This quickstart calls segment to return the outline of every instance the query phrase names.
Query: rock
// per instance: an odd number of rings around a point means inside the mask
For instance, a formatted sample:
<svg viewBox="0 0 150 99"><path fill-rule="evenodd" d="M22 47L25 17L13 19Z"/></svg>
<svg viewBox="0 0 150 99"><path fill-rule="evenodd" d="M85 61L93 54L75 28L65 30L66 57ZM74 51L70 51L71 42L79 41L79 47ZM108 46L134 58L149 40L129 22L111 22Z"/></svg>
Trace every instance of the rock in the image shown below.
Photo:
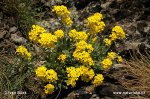
<svg viewBox="0 0 150 99"><path fill-rule="evenodd" d="M107 2L103 4L101 4L101 8L103 9L107 9L111 3L112 2Z"/></svg>
<svg viewBox="0 0 150 99"><path fill-rule="evenodd" d="M79 20L82 20L86 18L92 14L98 12L100 12L102 8L101 7L100 2L93 1L91 2L82 10L80 12Z"/></svg>
<svg viewBox="0 0 150 99"><path fill-rule="evenodd" d="M40 22L38 22L39 25L47 29L51 27L49 22L44 20Z"/></svg>
<svg viewBox="0 0 150 99"><path fill-rule="evenodd" d="M91 98L93 94L94 92L94 86L92 85L90 86L82 87L76 90L75 90L68 94L66 98L63 99L100 99L96 97L98 97L98 95L96 95L93 96L95 98Z"/></svg>
<svg viewBox="0 0 150 99"><path fill-rule="evenodd" d="M115 94L115 92L123 92L127 91L124 87L120 85L116 85L111 83L105 83L103 84L99 87L97 87L96 91L100 97L100 98L107 99L113 99L111 98L118 99L122 99L126 96L122 94L121 95L119 94ZM109 98L104 98L107 97Z"/></svg>
<svg viewBox="0 0 150 99"><path fill-rule="evenodd" d="M97 94L93 94L90 99L100 99L98 95Z"/></svg>
<svg viewBox="0 0 150 99"><path fill-rule="evenodd" d="M8 32L4 30L0 30L0 39L2 39L5 35L5 34Z"/></svg>
<svg viewBox="0 0 150 99"><path fill-rule="evenodd" d="M17 27L14 26L10 28L9 31L11 33L15 33L17 31Z"/></svg>
<svg viewBox="0 0 150 99"><path fill-rule="evenodd" d="M146 27L144 27L144 32L146 33L150 32L150 26Z"/></svg>
<svg viewBox="0 0 150 99"><path fill-rule="evenodd" d="M62 0L41 0L42 3L45 3L43 4L50 7L51 6L53 6L58 4L62 4Z"/></svg>
<svg viewBox="0 0 150 99"><path fill-rule="evenodd" d="M57 29L61 28L61 26L62 26L60 22L58 22L58 19L50 18L51 19L40 21L42 22L38 22L37 24L43 27L49 31L47 32L52 32L56 30Z"/></svg>
<svg viewBox="0 0 150 99"><path fill-rule="evenodd" d="M11 34L11 36L10 40L16 43L26 43L26 39L17 35L18 34Z"/></svg>

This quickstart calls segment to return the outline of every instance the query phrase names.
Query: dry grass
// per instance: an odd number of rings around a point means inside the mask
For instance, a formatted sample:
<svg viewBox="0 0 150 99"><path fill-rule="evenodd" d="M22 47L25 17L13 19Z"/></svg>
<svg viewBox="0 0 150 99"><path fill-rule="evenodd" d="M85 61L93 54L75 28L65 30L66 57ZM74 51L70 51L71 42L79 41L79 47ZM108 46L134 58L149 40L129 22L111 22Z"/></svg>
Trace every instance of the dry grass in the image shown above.
<svg viewBox="0 0 150 99"><path fill-rule="evenodd" d="M130 97L127 99L146 99L150 98L150 55L144 56L142 54L138 53L138 56L134 55L131 60L125 60L124 64L123 65L120 70L116 73L114 73L113 77L119 80L120 84L124 86L126 88L131 91L144 92L146 93L144 94L136 95L136 97Z"/></svg>

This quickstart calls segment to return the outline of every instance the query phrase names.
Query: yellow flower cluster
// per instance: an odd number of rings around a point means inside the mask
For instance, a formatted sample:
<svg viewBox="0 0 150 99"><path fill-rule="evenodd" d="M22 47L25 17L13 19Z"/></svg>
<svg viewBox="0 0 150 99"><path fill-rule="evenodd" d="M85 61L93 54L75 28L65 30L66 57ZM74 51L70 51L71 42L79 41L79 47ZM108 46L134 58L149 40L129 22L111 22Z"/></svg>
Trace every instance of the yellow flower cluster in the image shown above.
<svg viewBox="0 0 150 99"><path fill-rule="evenodd" d="M92 46L92 44L88 44L88 43L84 41L79 41L81 42L77 42L76 45L76 51L80 51L78 52L84 51L88 51L86 52L91 53L94 49Z"/></svg>
<svg viewBox="0 0 150 99"><path fill-rule="evenodd" d="M87 18L86 22L86 26L90 28L91 32L91 34L92 32L94 36L95 35L99 32L103 31L105 27L105 23L102 21L103 17L101 13L95 13L95 14Z"/></svg>
<svg viewBox="0 0 150 99"><path fill-rule="evenodd" d="M98 74L94 77L94 81L93 79L92 83L94 86L95 87L99 86L102 82L103 83L104 78L102 74Z"/></svg>
<svg viewBox="0 0 150 99"><path fill-rule="evenodd" d="M29 35L29 40L35 42L35 43L38 42L39 36L41 34L46 32L46 30L42 27L38 25L32 25L32 30L29 32L28 37Z"/></svg>
<svg viewBox="0 0 150 99"><path fill-rule="evenodd" d="M107 69L111 67L112 65L112 60L110 58L106 58L102 60L104 61L101 62L102 67L105 69Z"/></svg>
<svg viewBox="0 0 150 99"><path fill-rule="evenodd" d="M76 86L76 82L79 78L81 75L81 80L87 82L88 82L93 79L93 78L95 74L93 69L88 69L90 68L83 66L81 66L77 68L73 67L70 67L66 68L68 80L67 81L67 85L72 85L70 86L75 87Z"/></svg>
<svg viewBox="0 0 150 99"><path fill-rule="evenodd" d="M31 60L31 53L29 52L28 51L24 46L18 46L16 49L16 53L22 57L27 59L30 60Z"/></svg>
<svg viewBox="0 0 150 99"><path fill-rule="evenodd" d="M117 58L117 62L123 62L123 60L121 56L118 56Z"/></svg>
<svg viewBox="0 0 150 99"><path fill-rule="evenodd" d="M47 68L43 65L41 66L40 66L35 70L36 74L37 78L38 77L42 80L50 83L55 82L57 79L58 81L57 73L52 69L47 70ZM55 89L54 85L51 84L47 84L44 88L44 92L47 94L52 94L54 91L54 87Z"/></svg>
<svg viewBox="0 0 150 99"><path fill-rule="evenodd" d="M82 40L86 41L88 37L89 36L85 33L87 32L82 31L78 32L74 29L72 30L68 33L70 38L75 41L79 41Z"/></svg>
<svg viewBox="0 0 150 99"><path fill-rule="evenodd" d="M45 79L46 75L47 68L43 65L39 67L38 67L35 72L36 72L36 76L43 80Z"/></svg>
<svg viewBox="0 0 150 99"><path fill-rule="evenodd" d="M102 67L105 69L107 69L111 67L113 63L112 61L116 58L117 58L117 62L122 62L123 60L121 56L119 56L114 52L108 52L107 56L101 63Z"/></svg>
<svg viewBox="0 0 150 99"><path fill-rule="evenodd" d="M46 32L46 30L44 28L37 25L33 25L32 28L32 29L29 33L29 39L34 42L37 43L39 43L41 46L49 48L54 47L54 45L57 41L59 39L63 37L64 37L64 32L61 30L59 30L55 31L54 35L53 35L50 33Z"/></svg>
<svg viewBox="0 0 150 99"><path fill-rule="evenodd" d="M94 62L91 57L89 53L85 51L79 52L75 51L73 54L74 58L79 61L83 64L86 65L90 65L90 66L94 65Z"/></svg>
<svg viewBox="0 0 150 99"><path fill-rule="evenodd" d="M62 5L60 6L54 6L52 10L52 12L54 12L60 17L61 17L62 22L68 25L69 26L71 26L73 22L72 21L70 17L70 13L67 8L66 6Z"/></svg>
<svg viewBox="0 0 150 99"><path fill-rule="evenodd" d="M70 84L73 88L74 87L76 86L76 82L79 78L80 74L79 69L77 69L74 67L69 67L67 68L66 69L68 79L67 82L68 87Z"/></svg>
<svg viewBox="0 0 150 99"><path fill-rule="evenodd" d="M57 73L52 69L47 70L47 68L43 65L41 66L39 66L36 70L36 76L43 80L45 80L50 83L52 82L56 82L54 81L58 80Z"/></svg>
<svg viewBox="0 0 150 99"><path fill-rule="evenodd" d="M46 72L46 79L49 83L54 82L57 80L58 80L57 73L52 69L48 70Z"/></svg>
<svg viewBox="0 0 150 99"><path fill-rule="evenodd" d="M106 46L110 46L112 43L111 39L106 38L105 37L104 42Z"/></svg>
<svg viewBox="0 0 150 99"><path fill-rule="evenodd" d="M93 37L95 38L92 38L92 43L95 43L97 41L97 37Z"/></svg>
<svg viewBox="0 0 150 99"><path fill-rule="evenodd" d="M82 64L86 65L90 65L90 66L94 65L94 62L91 57L90 54L94 49L91 44L87 44L85 41L81 41L77 43L76 44L76 48L74 52L73 53L73 57L77 60L81 62Z"/></svg>
<svg viewBox="0 0 150 99"><path fill-rule="evenodd" d="M41 33L39 37L40 37L38 40L38 44L39 42L41 46L42 45L44 47L50 48L54 47L54 46L57 41L57 37L56 36L51 34L52 33L42 33L42 35Z"/></svg>
<svg viewBox="0 0 150 99"><path fill-rule="evenodd" d="M125 33L122 28L123 27L117 26L113 27L113 28L110 35L109 34L109 38L105 38L104 41L104 42L106 46L110 46L112 43L112 41L115 41L117 39L121 39L125 38Z"/></svg>
<svg viewBox="0 0 150 99"><path fill-rule="evenodd" d="M114 52L108 52L107 58L112 59L110 60L114 60L115 59L117 54Z"/></svg>
<svg viewBox="0 0 150 99"><path fill-rule="evenodd" d="M60 39L64 37L64 33L63 30L57 30L54 32L54 36L52 33L48 33L44 28L37 25L33 25L32 28L32 29L29 33L29 37L30 41L32 41L36 43L38 43L42 46L45 47L50 48L54 47L55 43Z"/></svg>
<svg viewBox="0 0 150 99"><path fill-rule="evenodd" d="M59 39L63 38L64 37L64 33L63 30L58 30L54 32L54 35Z"/></svg>
<svg viewBox="0 0 150 99"><path fill-rule="evenodd" d="M45 94L52 94L54 91L54 87L55 89L54 85L50 84L46 84L48 85L44 86L44 90Z"/></svg>
<svg viewBox="0 0 150 99"><path fill-rule="evenodd" d="M121 39L125 38L125 33L122 28L123 27L117 26L113 27L113 28L111 33L113 33L109 36L112 41L116 40L117 39Z"/></svg>
<svg viewBox="0 0 150 99"><path fill-rule="evenodd" d="M64 62L65 61L67 57L66 54L61 54L60 56L59 54L58 60L61 60L59 61Z"/></svg>
<svg viewBox="0 0 150 99"><path fill-rule="evenodd" d="M92 80L92 78L93 78L95 74L93 69L89 69L86 67L81 67L81 68L83 71L81 76L81 80L85 82L90 82L88 81Z"/></svg>

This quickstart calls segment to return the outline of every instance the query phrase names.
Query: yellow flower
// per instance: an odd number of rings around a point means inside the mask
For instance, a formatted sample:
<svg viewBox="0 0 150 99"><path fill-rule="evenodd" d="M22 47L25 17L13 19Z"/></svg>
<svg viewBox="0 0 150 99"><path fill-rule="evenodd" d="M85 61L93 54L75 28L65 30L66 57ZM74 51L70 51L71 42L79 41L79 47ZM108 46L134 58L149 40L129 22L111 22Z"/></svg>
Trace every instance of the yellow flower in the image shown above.
<svg viewBox="0 0 150 99"><path fill-rule="evenodd" d="M104 59L101 63L103 68L106 69L108 69L111 65L112 67L112 61L108 58Z"/></svg>
<svg viewBox="0 0 150 99"><path fill-rule="evenodd" d="M82 75L88 72L89 68L84 66L85 65L81 65L79 68L80 75Z"/></svg>
<svg viewBox="0 0 150 99"><path fill-rule="evenodd" d="M98 74L94 77L94 81L93 79L92 83L94 86L95 87L96 87L103 83L104 78L102 74Z"/></svg>
<svg viewBox="0 0 150 99"><path fill-rule="evenodd" d="M103 16L102 18L102 14L98 13L95 13L95 14L87 18L86 22L86 26L90 28L91 32L92 33L94 33L91 35L95 35L99 32L103 31L105 27L105 24L102 20Z"/></svg>
<svg viewBox="0 0 150 99"><path fill-rule="evenodd" d="M92 43L95 43L97 39L95 36L92 40Z"/></svg>
<svg viewBox="0 0 150 99"><path fill-rule="evenodd" d="M108 53L107 57L111 59L112 60L114 60L116 56L116 53L114 52L108 52Z"/></svg>
<svg viewBox="0 0 150 99"><path fill-rule="evenodd" d="M93 49L92 44L87 44L86 49L88 53L89 53L93 52L94 48Z"/></svg>
<svg viewBox="0 0 150 99"><path fill-rule="evenodd" d="M70 15L70 13L67 8L66 6L62 5L60 6L54 6L52 10L52 12L56 12L57 15L62 16Z"/></svg>
<svg viewBox="0 0 150 99"><path fill-rule="evenodd" d="M89 54L90 53L95 49L92 47L92 44L88 44L88 43L82 40L82 41L77 42L76 45L76 51L81 51L79 52L87 50Z"/></svg>
<svg viewBox="0 0 150 99"><path fill-rule="evenodd" d="M67 16L63 17L62 18L62 22L66 24L67 26L71 26L73 22L69 16L65 17Z"/></svg>
<svg viewBox="0 0 150 99"><path fill-rule="evenodd" d="M93 61L91 56L90 55L90 54L94 49L91 44L86 43L86 42L82 40L76 43L76 48L74 52L73 53L73 57L77 60L81 62L82 64L86 65L90 65L90 66L94 65L94 61Z"/></svg>
<svg viewBox="0 0 150 99"><path fill-rule="evenodd" d="M95 74L93 69L88 70L87 72L83 72L83 74L81 76L81 80L85 82L89 82L89 81L93 79L91 78L93 78Z"/></svg>
<svg viewBox="0 0 150 99"><path fill-rule="evenodd" d="M59 59L62 63L63 62L65 61L67 57L66 54L62 54L58 57L58 61Z"/></svg>
<svg viewBox="0 0 150 99"><path fill-rule="evenodd" d="M118 40L119 39L125 38L125 33L122 28L123 27L118 26L114 26L116 27L113 27L112 32L112 34L115 34ZM113 37L113 36L112 35L112 37Z"/></svg>
<svg viewBox="0 0 150 99"><path fill-rule="evenodd" d="M76 80L73 78L69 78L67 81L67 86L71 85L73 87L77 86L76 85Z"/></svg>
<svg viewBox="0 0 150 99"><path fill-rule="evenodd" d="M44 90L45 94L52 94L54 91L54 87L55 89L54 85L50 84L46 84L48 85L44 86Z"/></svg>
<svg viewBox="0 0 150 99"><path fill-rule="evenodd" d="M47 68L43 65L39 67L36 69L36 76L42 79L43 81L45 76L46 76L46 72Z"/></svg>
<svg viewBox="0 0 150 99"><path fill-rule="evenodd" d="M85 33L87 32L82 31L78 32L74 29L72 30L68 33L70 38L75 41L82 41L80 40L86 41L88 37L89 36Z"/></svg>
<svg viewBox="0 0 150 99"><path fill-rule="evenodd" d="M18 46L16 49L16 53L22 57L27 59L30 60L31 60L31 53L29 52L28 51L24 46Z"/></svg>
<svg viewBox="0 0 150 99"><path fill-rule="evenodd" d="M90 65L90 66L94 65L94 62L91 57L89 53L85 51L80 52L76 51L73 53L73 57L77 60L84 64L85 65Z"/></svg>
<svg viewBox="0 0 150 99"><path fill-rule="evenodd" d="M48 70L46 72L46 80L50 83L55 81L58 80L57 73L52 69Z"/></svg>
<svg viewBox="0 0 150 99"><path fill-rule="evenodd" d="M106 46L110 46L111 44L111 40L107 38L106 39L105 37L104 42Z"/></svg>
<svg viewBox="0 0 150 99"><path fill-rule="evenodd" d="M59 39L63 38L64 37L64 33L63 30L58 30L54 32L54 35Z"/></svg>
<svg viewBox="0 0 150 99"><path fill-rule="evenodd" d="M117 62L123 62L123 60L121 56L118 56L117 58Z"/></svg>
<svg viewBox="0 0 150 99"><path fill-rule="evenodd" d="M38 41L39 37L39 35L46 32L46 30L42 27L38 25L32 25L32 30L29 32L28 37L29 35L29 40L35 42L36 43Z"/></svg>
<svg viewBox="0 0 150 99"><path fill-rule="evenodd" d="M60 17L61 17L63 23L64 23L69 26L71 26L73 22L72 21L70 17L70 13L67 8L66 6L62 5L60 6L54 6L52 10L53 12L57 12L55 13Z"/></svg>
<svg viewBox="0 0 150 99"><path fill-rule="evenodd" d="M68 79L67 82L68 87L70 84L73 88L74 87L76 86L76 82L78 79L80 75L80 70L74 67L67 67L66 70Z"/></svg>
<svg viewBox="0 0 150 99"><path fill-rule="evenodd" d="M57 37L56 36L51 34L52 33L42 33L44 34L40 34L40 40L39 38L38 43L42 45L43 47L50 48L54 47L54 46L57 41Z"/></svg>
<svg viewBox="0 0 150 99"><path fill-rule="evenodd" d="M116 40L118 38L115 32L111 32L113 33L109 36L111 40L112 41Z"/></svg>

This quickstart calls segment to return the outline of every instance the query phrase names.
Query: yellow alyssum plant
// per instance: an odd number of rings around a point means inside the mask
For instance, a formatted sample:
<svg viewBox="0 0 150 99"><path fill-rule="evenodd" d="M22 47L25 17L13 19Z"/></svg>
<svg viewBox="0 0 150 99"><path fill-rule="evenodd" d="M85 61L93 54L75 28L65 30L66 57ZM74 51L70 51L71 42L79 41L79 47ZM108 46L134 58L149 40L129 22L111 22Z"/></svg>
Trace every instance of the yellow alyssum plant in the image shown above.
<svg viewBox="0 0 150 99"><path fill-rule="evenodd" d="M61 60L59 61L64 62L65 61L67 57L66 54L61 54L60 56L59 54L58 60Z"/></svg>
<svg viewBox="0 0 150 99"><path fill-rule="evenodd" d="M60 6L54 6L52 10L52 12L56 12L57 15L61 18L62 22L69 26L71 26L73 22L72 21L70 17L70 12L67 8L66 6L62 5Z"/></svg>
<svg viewBox="0 0 150 99"><path fill-rule="evenodd" d="M109 37L104 36L101 38L97 35L100 33L105 29L105 24L102 19L104 19L103 18L102 14L97 12L86 19L85 18L86 22L85 25L87 28L87 30L84 30L78 31L78 29L70 28L73 23L70 17L70 13L72 13L63 5L59 5L61 6L54 6L52 10L52 12L56 13L61 19L64 24L62 25L66 24L66 29L65 28L61 29L58 29L54 31L48 31L44 28L40 26L36 25L33 25L31 30L28 35L30 41L38 46L43 50L42 55L38 57L34 51L33 57L32 59L31 57L31 53L30 55L26 48L18 47L16 51L16 52L24 58L30 59L32 64L36 59L39 59L43 60L46 62L42 65L37 67L35 67L35 72L36 76L42 83L45 94L51 94L56 90L64 88L75 87L76 87L77 83L77 81L90 82L94 85L94 87L100 86L103 82L104 78L103 74L101 74L101 70L108 70L114 64L118 62L122 62L123 60L121 56L119 56L117 52L110 51L110 47L115 41L117 44L116 40L125 38L125 33L121 27L119 26L115 26L112 30L111 34L107 36ZM68 25L69 28L67 28ZM68 20L70 21L65 21Z"/></svg>
<svg viewBox="0 0 150 99"><path fill-rule="evenodd" d="M86 26L90 29L90 33L93 35L97 35L99 32L103 31L105 27L105 23L102 21L103 17L101 13L95 13L95 14L87 18L86 22Z"/></svg>
<svg viewBox="0 0 150 99"><path fill-rule="evenodd" d="M32 25L32 30L28 33L29 39L29 40L33 42L37 42L39 38L39 35L46 32L46 30L42 27L38 25Z"/></svg>
<svg viewBox="0 0 150 99"><path fill-rule="evenodd" d="M83 31L80 31L78 32L74 29L72 30L68 33L70 38L75 41L77 42L81 40L86 41L88 37L87 33Z"/></svg>
<svg viewBox="0 0 150 99"><path fill-rule="evenodd" d="M54 85L50 84L46 84L48 85L44 86L44 90L45 94L52 94L54 91L54 87L55 89Z"/></svg>
<svg viewBox="0 0 150 99"><path fill-rule="evenodd" d="M105 38L104 41L106 46L110 46L112 43L114 41L118 39L122 39L125 38L125 33L123 29L121 29L123 28L119 26L115 26L114 28L113 26L110 36L109 34L109 38Z"/></svg>
<svg viewBox="0 0 150 99"><path fill-rule="evenodd" d="M28 51L24 46L18 46L16 49L16 53L22 57L27 59L30 60L31 60L31 53L29 52Z"/></svg>
<svg viewBox="0 0 150 99"><path fill-rule="evenodd" d="M46 75L47 68L43 65L43 66L38 67L35 72L36 72L37 77L39 77L39 78L44 80L44 79Z"/></svg>
<svg viewBox="0 0 150 99"><path fill-rule="evenodd" d="M59 39L63 38L64 37L64 33L63 30L56 30L54 33L55 36Z"/></svg>
<svg viewBox="0 0 150 99"><path fill-rule="evenodd" d="M92 82L95 87L96 87L103 83L104 78L102 74L97 74L94 78L94 80Z"/></svg>

